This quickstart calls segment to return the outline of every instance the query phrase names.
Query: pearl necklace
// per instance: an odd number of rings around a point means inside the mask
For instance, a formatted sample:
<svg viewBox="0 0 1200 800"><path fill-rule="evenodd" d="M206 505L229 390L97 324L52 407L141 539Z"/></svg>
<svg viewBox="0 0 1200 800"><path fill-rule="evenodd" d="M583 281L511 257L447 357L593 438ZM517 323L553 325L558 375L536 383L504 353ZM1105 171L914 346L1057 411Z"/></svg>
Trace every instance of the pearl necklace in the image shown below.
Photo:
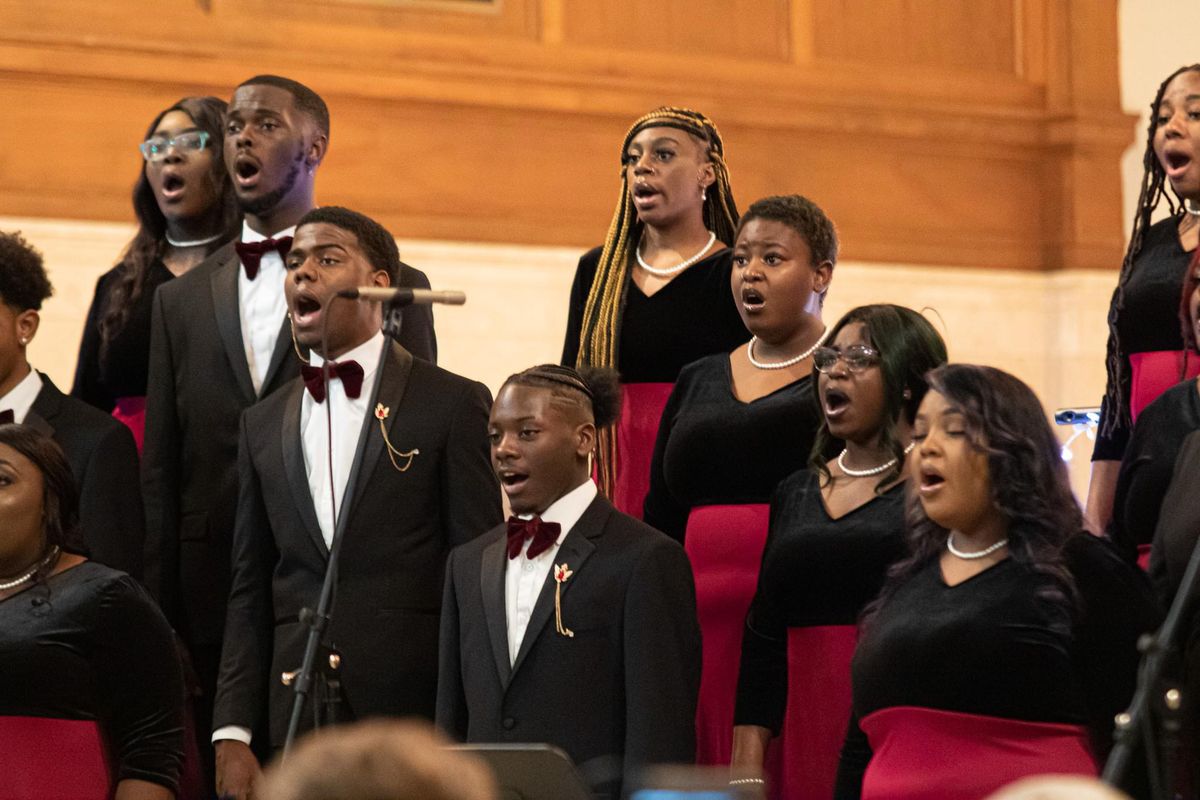
<svg viewBox="0 0 1200 800"><path fill-rule="evenodd" d="M14 579L4 582L0 582L0 591L6 591L21 585L31 579L36 573L40 569L50 562L59 552L59 547L55 546L47 557L32 567L24 574Z"/></svg>
<svg viewBox="0 0 1200 800"><path fill-rule="evenodd" d="M966 552L958 550L953 543L953 533L947 537L946 545L949 552L956 557L961 559L970 560L983 558L1006 546L1008 542L1007 538L1002 539L983 549L975 552Z"/></svg>
<svg viewBox="0 0 1200 800"><path fill-rule="evenodd" d="M194 247L209 244L218 240L222 236L221 232L206 238L189 241L175 241L168 232L165 236L167 242L172 246L182 248Z"/></svg>
<svg viewBox="0 0 1200 800"><path fill-rule="evenodd" d="M848 468L844 463L844 458L847 453L847 449L843 449L836 459L839 468L846 475L850 477L867 477L879 474L893 467L897 464L898 459L893 458L885 463L872 468L859 470ZM902 452L906 455L912 451L916 444L911 442Z"/></svg>
<svg viewBox="0 0 1200 800"><path fill-rule="evenodd" d="M681 262L674 266L666 268L658 268L650 265L642 258L640 244L635 252L638 264L649 273L658 277L670 277L681 272L700 260L703 255L711 248L716 239L716 233L710 231L709 239L702 249L692 257Z"/></svg>
<svg viewBox="0 0 1200 800"><path fill-rule="evenodd" d="M756 335L751 337L747 347L748 359L753 366L762 370L775 370L790 367L808 358L823 344L829 333L829 328L824 328L818 340L808 349L797 355L782 361L772 362L759 361L754 354L755 345L759 341Z"/></svg>
<svg viewBox="0 0 1200 800"><path fill-rule="evenodd" d="M1183 203L1184 208L1187 212L1189 214L1193 216L1200 217L1200 204L1196 204L1189 200L1185 199Z"/></svg>

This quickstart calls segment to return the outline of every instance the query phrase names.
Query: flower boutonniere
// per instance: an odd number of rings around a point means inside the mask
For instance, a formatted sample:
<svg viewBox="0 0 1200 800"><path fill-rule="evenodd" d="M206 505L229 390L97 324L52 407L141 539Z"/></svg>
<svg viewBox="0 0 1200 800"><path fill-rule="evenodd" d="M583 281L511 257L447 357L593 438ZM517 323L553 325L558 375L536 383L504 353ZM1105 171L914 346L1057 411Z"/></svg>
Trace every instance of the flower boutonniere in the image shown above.
<svg viewBox="0 0 1200 800"><path fill-rule="evenodd" d="M565 627L562 621L561 600L561 593L562 585L574 574L566 562L560 565L554 565L555 598L556 629L559 634L570 638L574 636L574 632Z"/></svg>
<svg viewBox="0 0 1200 800"><path fill-rule="evenodd" d="M377 403L374 414L379 423L380 428L390 460L396 470L402 473L408 471L412 464L414 457L421 452L416 448L408 451L400 451L391 444L385 423L390 413L390 408L381 403ZM396 459L405 459L403 466Z"/></svg>

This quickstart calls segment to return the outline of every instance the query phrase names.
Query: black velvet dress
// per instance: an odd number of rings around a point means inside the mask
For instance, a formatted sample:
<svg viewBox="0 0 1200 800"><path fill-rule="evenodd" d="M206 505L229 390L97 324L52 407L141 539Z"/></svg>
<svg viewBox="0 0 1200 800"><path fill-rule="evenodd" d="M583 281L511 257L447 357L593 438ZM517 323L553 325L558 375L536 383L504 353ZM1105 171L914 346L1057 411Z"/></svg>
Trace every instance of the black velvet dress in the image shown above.
<svg viewBox="0 0 1200 800"><path fill-rule="evenodd" d="M1144 409L1164 391L1185 377L1195 377L1200 370L1200 359L1184 350L1179 313L1183 279L1193 254L1182 249L1178 235L1179 216L1158 221L1146 231L1142 248L1133 264L1125 290L1123 307L1119 313L1116 325L1120 340L1120 357L1124 362L1123 405L1119 408L1110 408L1106 399L1102 404L1102 421L1112 419L1116 424L1110 432L1105 433L1103 422L1093 450L1093 460L1122 460L1136 420Z"/></svg>
<svg viewBox="0 0 1200 800"><path fill-rule="evenodd" d="M854 715L839 769L837 797L888 798L892 800L972 800L1023 776L1046 773L1096 774L1111 741L1113 715L1127 707L1136 683L1138 635L1156 627L1160 616L1144 574L1121 559L1106 541L1081 533L1070 540L1063 555L1078 594L1078 604L1047 595L1053 580L1009 558L954 586L946 585L937 557L906 580L865 625L852 665Z"/></svg>
<svg viewBox="0 0 1200 800"><path fill-rule="evenodd" d="M615 430L618 456L613 501L619 510L640 519L649 482L650 463L658 429L659 420L673 384L684 365L711 354L728 353L751 337L741 321L731 290L732 255L728 247L690 266L658 291L648 297L630 280L625 290L619 321L617 364L622 383L622 412ZM575 366L578 354L583 315L602 249L596 248L581 256L570 294L567 328L562 356L563 365Z"/></svg>
<svg viewBox="0 0 1200 800"><path fill-rule="evenodd" d="M136 778L176 790L183 753L183 690L180 666L169 626L145 591L128 576L94 562L83 562L0 602L0 764L5 798L106 798L117 781Z"/></svg>
<svg viewBox="0 0 1200 800"><path fill-rule="evenodd" d="M1164 496L1170 483L1181 442L1192 431L1200 430L1200 393L1196 380L1188 380L1167 390L1145 409L1139 417L1122 461L1114 498L1113 516L1108 533L1128 560L1136 558L1138 546L1150 544L1153 540Z"/></svg>
<svg viewBox="0 0 1200 800"><path fill-rule="evenodd" d="M816 474L806 470L792 475L780 485L772 501L769 532L757 589L745 626L737 688L736 724L762 726L780 735L783 764L781 798L828 798L831 793L851 705L850 661L856 641L858 616L882 586L888 566L904 553L904 483L898 484L836 520L828 514Z"/></svg>

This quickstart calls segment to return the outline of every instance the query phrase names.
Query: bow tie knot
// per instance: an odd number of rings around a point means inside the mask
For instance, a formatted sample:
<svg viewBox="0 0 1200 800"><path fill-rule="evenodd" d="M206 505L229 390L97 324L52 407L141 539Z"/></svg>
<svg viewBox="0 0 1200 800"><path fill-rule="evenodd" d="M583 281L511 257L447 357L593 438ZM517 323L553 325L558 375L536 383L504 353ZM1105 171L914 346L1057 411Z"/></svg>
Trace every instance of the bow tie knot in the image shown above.
<svg viewBox="0 0 1200 800"><path fill-rule="evenodd" d="M353 399L359 397L364 379L364 370L358 362L353 360L348 360L343 362L327 361L330 380L341 379L347 397ZM317 403L322 403L326 397L327 393L324 370L322 366L308 365L301 365L302 378L305 386Z"/></svg>
<svg viewBox="0 0 1200 800"><path fill-rule="evenodd" d="M292 245L293 237L289 236L282 236L277 239L269 238L254 242L236 242L234 246L249 280L254 280L258 273L263 255L273 251L278 253L281 259L286 257Z"/></svg>
<svg viewBox="0 0 1200 800"><path fill-rule="evenodd" d="M557 523L543 521L539 516L526 520L511 516L507 522L507 553L510 560L520 555L525 541L531 540L526 555L530 560L549 550L556 542L562 527Z"/></svg>

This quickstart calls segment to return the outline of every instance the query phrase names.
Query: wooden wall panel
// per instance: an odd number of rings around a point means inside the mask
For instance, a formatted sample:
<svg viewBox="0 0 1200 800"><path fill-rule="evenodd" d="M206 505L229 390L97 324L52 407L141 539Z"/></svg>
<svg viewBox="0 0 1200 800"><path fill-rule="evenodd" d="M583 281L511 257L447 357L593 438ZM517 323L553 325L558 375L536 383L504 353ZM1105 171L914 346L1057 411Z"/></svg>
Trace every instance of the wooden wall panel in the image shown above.
<svg viewBox="0 0 1200 800"><path fill-rule="evenodd" d="M229 94L235 83L257 72L278 72L310 84L328 100L333 116L331 148L318 180L318 201L349 205L378 216L401 237L588 247L601 239L616 199L616 152L629 121L666 102L701 108L724 132L736 193L742 205L767 192L802 192L828 207L843 232L846 258L1025 269L1112 268L1121 255L1119 156L1132 138L1131 119L1119 110L1115 0L947 0L935 4L881 0L748 0L734 4L707 0L503 0L494 4L294 0L283 17L275 0L184 0L147 7L132 0L0 0L0 102L7 111L0 157L0 214L128 221L129 193L138 165L135 147L152 115L185 93Z"/></svg>

